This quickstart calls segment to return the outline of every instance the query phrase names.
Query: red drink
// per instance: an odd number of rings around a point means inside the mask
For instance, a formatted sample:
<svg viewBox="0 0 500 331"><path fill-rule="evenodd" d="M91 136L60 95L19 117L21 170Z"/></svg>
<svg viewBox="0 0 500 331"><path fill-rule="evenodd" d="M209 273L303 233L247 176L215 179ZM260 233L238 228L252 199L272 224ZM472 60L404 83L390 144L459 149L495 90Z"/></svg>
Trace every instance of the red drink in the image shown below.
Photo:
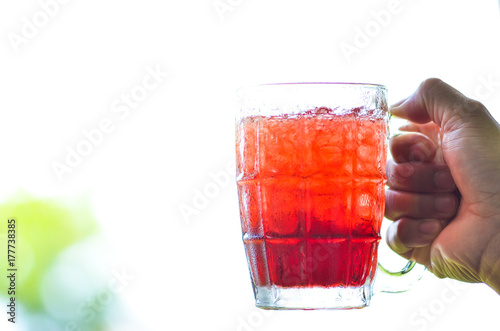
<svg viewBox="0 0 500 331"><path fill-rule="evenodd" d="M357 114L358 109L347 110L345 116L326 108L319 108L294 115L262 116L247 116L238 123L236 142L237 155L238 189L244 243L254 286L259 287L279 286L283 288L298 287L359 287L373 280L376 269L380 226L383 218L387 127L386 119L366 114Z"/></svg>

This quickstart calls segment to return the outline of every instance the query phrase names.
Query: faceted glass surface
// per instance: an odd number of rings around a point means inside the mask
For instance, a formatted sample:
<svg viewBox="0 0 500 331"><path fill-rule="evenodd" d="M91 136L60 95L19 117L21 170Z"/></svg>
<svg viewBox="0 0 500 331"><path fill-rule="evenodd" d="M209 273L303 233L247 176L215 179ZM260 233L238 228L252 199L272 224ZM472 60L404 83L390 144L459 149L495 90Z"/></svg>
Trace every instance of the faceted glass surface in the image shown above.
<svg viewBox="0 0 500 331"><path fill-rule="evenodd" d="M384 204L385 166L387 143L387 118L383 112L370 112L363 108L342 109L341 113L336 109L322 107L292 114L243 116L237 123L236 143L237 159L237 181L244 243L258 307L271 308L299 308L360 307L368 304L377 264L377 251ZM341 294L347 291L360 294L366 302L350 301ZM323 300L317 290L324 289ZM322 303L330 295L330 302Z"/></svg>

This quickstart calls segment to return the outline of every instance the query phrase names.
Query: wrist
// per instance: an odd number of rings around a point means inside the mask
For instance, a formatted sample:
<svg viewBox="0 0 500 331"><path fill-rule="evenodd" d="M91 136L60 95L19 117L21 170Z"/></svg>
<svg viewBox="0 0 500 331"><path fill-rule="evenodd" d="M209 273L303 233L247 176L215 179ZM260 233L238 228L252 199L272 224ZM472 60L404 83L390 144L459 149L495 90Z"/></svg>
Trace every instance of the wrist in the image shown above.
<svg viewBox="0 0 500 331"><path fill-rule="evenodd" d="M482 281L493 289L500 295L500 234L498 234L489 241L483 254L481 260L479 273L480 273Z"/></svg>

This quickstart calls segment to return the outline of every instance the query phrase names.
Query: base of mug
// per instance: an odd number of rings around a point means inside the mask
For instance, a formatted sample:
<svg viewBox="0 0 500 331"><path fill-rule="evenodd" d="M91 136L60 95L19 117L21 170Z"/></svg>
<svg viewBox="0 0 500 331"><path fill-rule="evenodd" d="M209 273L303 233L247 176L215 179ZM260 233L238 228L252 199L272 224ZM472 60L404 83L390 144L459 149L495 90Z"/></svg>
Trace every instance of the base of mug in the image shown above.
<svg viewBox="0 0 500 331"><path fill-rule="evenodd" d="M332 288L320 287L287 287L287 288L275 286L269 287L255 287L255 303L257 307L265 309L284 310L302 310L325 309L357 309L367 307L370 303L372 292L369 285L360 287L336 287Z"/></svg>

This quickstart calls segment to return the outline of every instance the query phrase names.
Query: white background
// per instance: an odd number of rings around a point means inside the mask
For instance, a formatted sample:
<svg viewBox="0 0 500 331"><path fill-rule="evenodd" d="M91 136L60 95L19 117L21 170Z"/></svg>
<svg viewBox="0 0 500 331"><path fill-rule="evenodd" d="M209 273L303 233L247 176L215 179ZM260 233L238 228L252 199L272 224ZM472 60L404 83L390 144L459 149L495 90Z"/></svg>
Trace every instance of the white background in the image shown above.
<svg viewBox="0 0 500 331"><path fill-rule="evenodd" d="M485 104L496 118L500 119L500 22L498 1L414 0L393 1L399 9L380 25L373 14L389 8L391 1L295 1L221 0L227 11L217 12L213 0L193 1L67 0L39 31L16 47L11 34L22 35L23 17L32 20L41 9L39 1L19 0L0 3L0 153L2 157L0 193L2 200L20 189L43 196L88 197L108 239L113 257L134 274L135 280L120 296L130 309L127 316L142 324L141 330L394 330L421 330L486 329L497 324L500 298L484 285L464 285L427 275L413 291L397 295L377 294L369 308L355 311L292 311L264 313L253 306L253 297L242 245L236 191L231 171L231 183L218 184L218 190L193 216L182 216L180 206L193 206L196 193L215 183L210 173L224 173L234 158L234 90L245 84L302 81L349 81L379 83L388 86L391 104L410 94L424 78L438 77ZM115 128L71 171L58 180L52 162L65 163L68 147L75 149L85 138L83 131L96 129L103 118L110 118ZM124 120L112 109L115 101L143 83L149 66L169 74ZM368 28L371 35L349 58L341 50L342 42L355 46L356 34ZM483 83L489 79L497 83L489 90ZM109 329L125 330L125 326L114 326Z"/></svg>

